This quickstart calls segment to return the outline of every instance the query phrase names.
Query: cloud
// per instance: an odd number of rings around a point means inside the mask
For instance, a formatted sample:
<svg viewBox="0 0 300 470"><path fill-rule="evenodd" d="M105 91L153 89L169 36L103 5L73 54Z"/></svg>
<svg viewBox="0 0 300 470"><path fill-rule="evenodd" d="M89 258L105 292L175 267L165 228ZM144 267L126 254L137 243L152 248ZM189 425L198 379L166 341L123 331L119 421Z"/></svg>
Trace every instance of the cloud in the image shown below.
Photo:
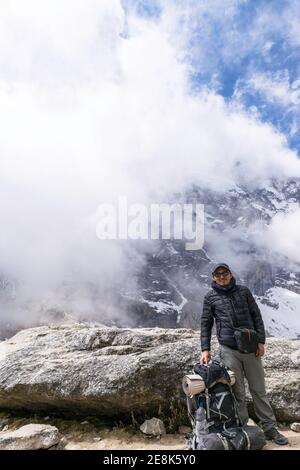
<svg viewBox="0 0 300 470"><path fill-rule="evenodd" d="M95 282L105 293L116 278L121 283L132 278L143 262L142 256L133 262L132 251L128 262L128 248L120 243L102 244L95 236L97 207L102 202L116 202L120 194L135 203L165 201L172 193L182 191L194 183L224 190L242 182L249 185L264 185L269 178L300 175L300 164L295 152L289 149L285 136L234 102L230 103L215 91L204 85L195 89L191 81L191 65L199 57L205 59L206 43L200 43L198 57L196 36L190 38L195 19L203 20L208 14L210 22L222 22L226 31L226 21L230 23L241 2L187 2L184 7L182 3L166 2L160 15L140 15L132 8L124 9L119 0L33 1L14 0L1 3L0 37L0 123L2 131L0 137L0 184L1 210L0 261L1 271L20 280L27 295L38 297L69 279L80 283ZM213 26L207 27L213 37Z"/></svg>
<svg viewBox="0 0 300 470"><path fill-rule="evenodd" d="M291 209L288 213L279 213L274 216L270 224L266 229L265 234L262 230L260 234L260 243L263 243L269 249L287 257L292 263L300 263L299 247L300 239L300 209L297 205Z"/></svg>
<svg viewBox="0 0 300 470"><path fill-rule="evenodd" d="M37 0L29 0L25 3L19 0L2 0L0 7L0 61L3 78L7 78L10 83L22 81L32 81L36 86L45 84L46 86L66 84L75 86L78 81L91 80L99 74L111 76L115 74L114 53L124 22L124 12L118 0L65 0L61 1L57 0L41 2Z"/></svg>
<svg viewBox="0 0 300 470"><path fill-rule="evenodd" d="M282 106L289 107L300 104L300 80L295 80L291 84L288 70L284 70L276 73L257 73L252 76L242 84L236 88L235 94L239 99L242 93L250 92L254 93L257 92L263 95L264 98L268 101L277 103Z"/></svg>
<svg viewBox="0 0 300 470"><path fill-rule="evenodd" d="M233 98L242 103L251 102L261 116L268 120L275 122L278 128L289 137L293 138L297 133L299 129L299 113L300 91L300 80L291 80L289 72L286 68L276 72L271 72L255 71L248 77L237 80L234 91Z"/></svg>

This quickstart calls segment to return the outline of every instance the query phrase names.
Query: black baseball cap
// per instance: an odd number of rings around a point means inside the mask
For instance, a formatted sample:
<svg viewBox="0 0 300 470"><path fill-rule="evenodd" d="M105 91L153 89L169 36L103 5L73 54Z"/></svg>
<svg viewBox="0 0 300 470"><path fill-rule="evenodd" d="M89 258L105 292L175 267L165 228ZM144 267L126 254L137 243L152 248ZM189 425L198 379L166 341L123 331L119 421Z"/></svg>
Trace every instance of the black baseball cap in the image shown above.
<svg viewBox="0 0 300 470"><path fill-rule="evenodd" d="M222 267L228 270L229 271L231 271L230 266L229 268L228 264L224 263L216 263L213 267L212 271L212 275L218 268Z"/></svg>

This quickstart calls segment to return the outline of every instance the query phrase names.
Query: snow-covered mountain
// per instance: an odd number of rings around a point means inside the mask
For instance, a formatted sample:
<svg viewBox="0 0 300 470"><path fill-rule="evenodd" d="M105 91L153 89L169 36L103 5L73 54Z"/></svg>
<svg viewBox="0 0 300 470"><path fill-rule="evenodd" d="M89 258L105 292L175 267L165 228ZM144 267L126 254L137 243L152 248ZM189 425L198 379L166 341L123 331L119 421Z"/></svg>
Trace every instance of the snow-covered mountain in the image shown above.
<svg viewBox="0 0 300 470"><path fill-rule="evenodd" d="M94 283L63 282L55 294L45 299L14 307L13 303L18 297L18 290L13 282L3 279L0 283L0 298L6 301L8 313L12 307L13 314L5 315L5 324L0 322L0 337L5 337L22 328L38 324L76 319L101 322L109 325L146 327L150 326L199 328L203 297L210 287L212 265L217 261L227 262L231 267L238 283L246 284L254 294L260 307L269 335L295 337L300 336L300 264L276 251L265 235L267 229L278 214L287 214L300 206L300 178L281 181L273 180L266 187L250 189L245 186L236 186L224 192L206 188L194 187L185 194L174 195L170 202L204 203L205 227L205 242L203 248L197 251L186 251L184 240L163 240L151 241L146 250L139 248L139 258L145 259L136 273L134 283L130 278L128 284L117 282L105 298L101 287L101 279ZM2 301L2 311L7 308ZM131 255L136 255L133 248Z"/></svg>
<svg viewBox="0 0 300 470"><path fill-rule="evenodd" d="M277 252L273 248L261 242L263 230L267 229L275 216L280 213L287 213L300 206L300 180L295 178L281 182L274 180L264 188L250 190L242 186L237 186L225 192L196 187L183 196L178 197L181 202L196 202L204 204L205 214L205 243L203 249L198 251L186 251L184 243L178 240L160 241L155 251L147 256L147 262L140 276L138 293L122 292L128 303L128 314L139 326L180 326L198 328L202 307L203 296L210 286L211 266L216 261L225 261L231 266L238 282L245 284L251 289L259 304L269 335L296 337L300 335L300 265Z"/></svg>

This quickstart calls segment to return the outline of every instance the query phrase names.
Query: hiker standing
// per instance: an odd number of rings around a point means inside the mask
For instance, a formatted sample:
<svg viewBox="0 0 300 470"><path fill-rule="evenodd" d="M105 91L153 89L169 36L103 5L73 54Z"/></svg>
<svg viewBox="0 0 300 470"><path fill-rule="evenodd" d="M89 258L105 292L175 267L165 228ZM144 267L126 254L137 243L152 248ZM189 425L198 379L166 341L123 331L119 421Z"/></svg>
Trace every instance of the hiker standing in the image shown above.
<svg viewBox="0 0 300 470"><path fill-rule="evenodd" d="M212 328L215 320L217 336L220 347L220 357L223 363L235 373L236 381L233 390L237 402L239 417L242 425L246 424L249 418L245 398L245 385L244 380L246 376L252 398L256 415L264 432L266 439L271 440L280 445L288 444L288 439L276 430L276 418L266 395L264 373L261 357L264 355L265 331L260 309L250 291L246 286L238 285L228 265L224 263L219 263L214 266L212 273L212 288L204 297L203 311L201 321L201 362L207 364L211 358L210 347ZM251 329L256 341L255 352L247 353L241 351L241 346L234 331L240 327L247 328L250 335Z"/></svg>

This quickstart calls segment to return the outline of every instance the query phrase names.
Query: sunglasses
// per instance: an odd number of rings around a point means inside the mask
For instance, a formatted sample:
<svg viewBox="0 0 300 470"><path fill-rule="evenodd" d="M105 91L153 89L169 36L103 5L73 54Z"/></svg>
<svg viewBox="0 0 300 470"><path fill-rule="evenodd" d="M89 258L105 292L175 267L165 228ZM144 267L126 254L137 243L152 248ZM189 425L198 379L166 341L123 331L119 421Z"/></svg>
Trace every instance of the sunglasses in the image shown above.
<svg viewBox="0 0 300 470"><path fill-rule="evenodd" d="M224 272L219 272L213 273L213 276L219 278L225 278L231 273L228 271Z"/></svg>

